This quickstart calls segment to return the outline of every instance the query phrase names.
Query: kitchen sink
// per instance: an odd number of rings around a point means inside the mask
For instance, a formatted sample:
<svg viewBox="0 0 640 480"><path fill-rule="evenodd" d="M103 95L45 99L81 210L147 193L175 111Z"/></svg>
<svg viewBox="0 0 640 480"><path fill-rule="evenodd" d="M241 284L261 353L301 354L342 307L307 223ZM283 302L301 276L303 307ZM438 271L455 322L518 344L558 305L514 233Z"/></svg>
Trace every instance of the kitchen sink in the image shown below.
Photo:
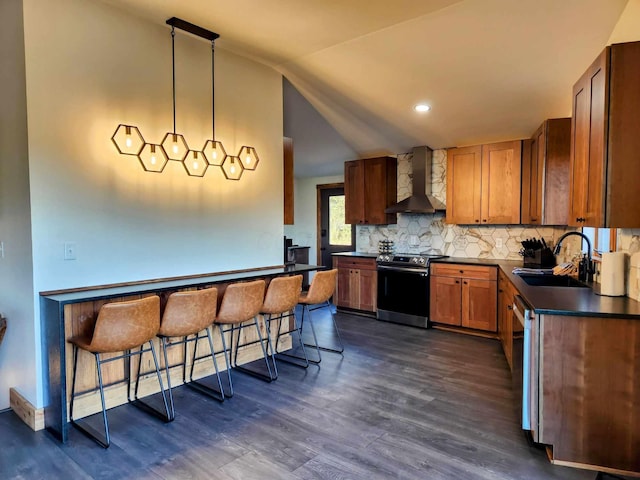
<svg viewBox="0 0 640 480"><path fill-rule="evenodd" d="M588 288L588 285L581 282L570 276L562 275L532 275L522 274L524 275L519 275L522 280L529 285L535 286L558 287L571 287Z"/></svg>

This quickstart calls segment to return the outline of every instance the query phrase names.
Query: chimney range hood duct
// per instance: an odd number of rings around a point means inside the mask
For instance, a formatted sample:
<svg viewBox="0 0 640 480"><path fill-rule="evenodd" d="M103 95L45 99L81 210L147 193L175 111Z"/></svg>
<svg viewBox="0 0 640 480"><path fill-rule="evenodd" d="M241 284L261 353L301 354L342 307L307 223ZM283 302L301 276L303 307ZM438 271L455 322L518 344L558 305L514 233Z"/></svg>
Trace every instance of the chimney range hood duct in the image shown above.
<svg viewBox="0 0 640 480"><path fill-rule="evenodd" d="M413 148L413 153L412 166L413 170L412 181L412 195L396 204L385 209L385 213L410 213L414 214L431 213L438 211L444 211L446 208L443 203L431 195L432 187L432 151L429 147L424 146Z"/></svg>

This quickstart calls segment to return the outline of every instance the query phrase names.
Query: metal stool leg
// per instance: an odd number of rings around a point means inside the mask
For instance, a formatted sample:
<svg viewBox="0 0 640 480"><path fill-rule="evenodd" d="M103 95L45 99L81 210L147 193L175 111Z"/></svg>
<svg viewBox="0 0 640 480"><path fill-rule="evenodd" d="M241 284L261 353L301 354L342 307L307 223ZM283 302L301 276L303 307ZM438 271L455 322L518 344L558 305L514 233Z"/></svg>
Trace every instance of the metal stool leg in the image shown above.
<svg viewBox="0 0 640 480"><path fill-rule="evenodd" d="M102 409L102 415L104 427L104 435L100 435L96 430L88 425L79 423L73 419L73 406L75 395L75 388L77 368L78 349L77 346L74 356L74 379L72 387L71 412L71 424L83 433L83 434L97 442L101 446L107 449L110 445L110 438L106 408L101 368L100 354L96 353L94 354L99 383L99 387Z"/></svg>
<svg viewBox="0 0 640 480"><path fill-rule="evenodd" d="M150 414L159 418L168 423L174 420L174 417L170 411L169 405L163 383L153 341L153 340L148 342L150 347L149 350L145 350L142 344L139 351L131 354L140 356L138 364L136 379L136 385L134 391L134 399L128 398L132 405ZM141 367L143 354L150 350L153 357L155 369L159 384L164 406L164 413L145 402L138 397L138 393L140 381Z"/></svg>
<svg viewBox="0 0 640 480"><path fill-rule="evenodd" d="M305 310L307 313L309 326L310 326L314 341L314 344L310 344L304 343L304 345L315 349L318 356L318 360L314 360L310 359L308 360L310 363L319 364L322 360L319 346L315 330L311 316L311 312L307 304L303 304L303 307L301 323L301 333L304 325L305 314Z"/></svg>
<svg viewBox="0 0 640 480"><path fill-rule="evenodd" d="M172 387L170 377L170 372L167 352L167 348L166 337L161 337L163 354L164 358L166 375L167 377L167 383L169 396L170 414L171 418L175 418L175 410L173 397L172 392Z"/></svg>
<svg viewBox="0 0 640 480"><path fill-rule="evenodd" d="M240 346L240 333L244 326L242 323L238 325L238 338L234 355L234 361L233 365L235 369L246 373L268 382L274 381L277 377L273 374L266 349L264 344L264 340L261 333L257 317L254 317L254 324L258 337L257 343L259 343L261 347L267 369L267 374L250 369L244 366L239 366L237 363L238 350Z"/></svg>
<svg viewBox="0 0 640 480"><path fill-rule="evenodd" d="M315 308L311 309L306 305L303 305L303 309L305 306L309 315L309 322L312 326L312 330L314 333L314 340L316 343L316 345L305 344L308 346L312 346L318 349L330 352L342 354L344 351L344 346L342 340L333 311L331 308L331 305L328 300L325 303L321 304ZM313 323L311 317L311 311L317 310L325 307L329 309L337 339L339 346L337 349L329 347L319 345L313 329ZM303 310L303 316L304 314L304 308Z"/></svg>
<svg viewBox="0 0 640 480"><path fill-rule="evenodd" d="M219 330L222 344L223 348L223 352L225 360L227 373L229 384L230 394L225 396L230 399L234 394L231 374L230 351L228 355L226 341L224 336L225 332L222 326L223 325L219 325Z"/></svg>
<svg viewBox="0 0 640 480"><path fill-rule="evenodd" d="M281 333L281 326L283 318L282 313L278 319L278 334L276 335L275 348L275 353L280 361L304 368L308 368L310 363L306 352L305 345L302 339L302 325L298 323L297 316L294 309L293 313L294 325L294 330L285 333L297 332L298 336L298 341L302 351L302 356L278 351L278 345L280 336L284 334ZM301 363L295 360L301 360L305 363Z"/></svg>
<svg viewBox="0 0 640 480"><path fill-rule="evenodd" d="M225 401L225 395L221 380L216 358L215 357L216 353L214 347L209 328L205 328L209 345L216 378L218 385L217 389L201 382L193 379L194 368L196 360L199 359L206 358L207 355L197 358L197 345L200 338L200 331L196 335L190 372L189 381L186 385L191 388L201 393L211 397L221 402Z"/></svg>

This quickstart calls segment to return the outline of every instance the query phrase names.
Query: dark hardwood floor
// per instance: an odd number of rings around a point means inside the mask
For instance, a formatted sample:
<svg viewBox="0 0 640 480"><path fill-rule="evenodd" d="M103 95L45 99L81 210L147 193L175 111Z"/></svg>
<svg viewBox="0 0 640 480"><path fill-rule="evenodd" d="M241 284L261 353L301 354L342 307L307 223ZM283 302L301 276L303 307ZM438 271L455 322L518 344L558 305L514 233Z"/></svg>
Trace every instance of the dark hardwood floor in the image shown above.
<svg viewBox="0 0 640 480"><path fill-rule="evenodd" d="M235 397L221 404L183 386L175 390L177 418L167 425L129 405L109 410L112 446L106 451L73 428L67 445L60 444L44 431L34 433L11 412L0 414L0 478L39 479L65 478L128 479L405 479L594 479L596 473L552 466L542 451L529 447L516 419L509 371L498 341L440 331L416 329L340 313L337 317L346 346L345 356L324 352L321 366L305 370L279 362L280 379L270 384L240 373L234 374Z"/></svg>

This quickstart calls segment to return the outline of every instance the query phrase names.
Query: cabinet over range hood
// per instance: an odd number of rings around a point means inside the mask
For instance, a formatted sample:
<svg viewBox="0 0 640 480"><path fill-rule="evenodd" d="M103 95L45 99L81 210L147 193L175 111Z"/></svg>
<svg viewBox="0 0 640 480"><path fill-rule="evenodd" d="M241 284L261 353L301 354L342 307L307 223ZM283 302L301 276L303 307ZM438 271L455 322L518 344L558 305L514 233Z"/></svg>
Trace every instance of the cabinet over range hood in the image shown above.
<svg viewBox="0 0 640 480"><path fill-rule="evenodd" d="M434 213L437 211L444 211L446 208L443 203L431 195L432 187L432 151L429 147L423 146L413 148L413 153L412 166L413 170L412 179L412 195L405 199L385 209L385 213L409 213L413 214Z"/></svg>

